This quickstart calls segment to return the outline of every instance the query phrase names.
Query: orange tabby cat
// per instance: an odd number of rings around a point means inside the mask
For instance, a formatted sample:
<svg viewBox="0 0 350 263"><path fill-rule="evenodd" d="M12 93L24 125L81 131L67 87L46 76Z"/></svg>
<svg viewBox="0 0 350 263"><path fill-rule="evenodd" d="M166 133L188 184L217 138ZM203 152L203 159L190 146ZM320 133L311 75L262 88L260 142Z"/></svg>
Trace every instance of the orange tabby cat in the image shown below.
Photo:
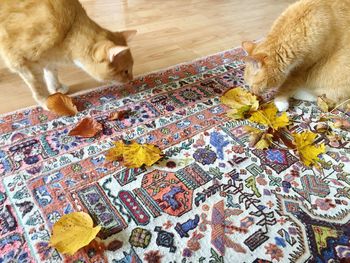
<svg viewBox="0 0 350 263"><path fill-rule="evenodd" d="M248 52L245 74L245 80L255 94L260 94L274 88L278 90L275 99L275 104L280 111L287 110L289 106L288 99L293 96L298 99L307 100L315 100L316 96L324 94L329 98L337 102L344 101L350 97L350 0L301 0L290 6L276 21L266 39L257 44L252 42L243 42L243 48Z"/></svg>
<svg viewBox="0 0 350 263"><path fill-rule="evenodd" d="M132 70L133 60L127 42L135 35L136 31L112 32L102 28L90 19L78 0L0 0L0 55L10 70L19 74L32 91L34 99L42 106L46 108L46 100L50 93L60 92L64 93L68 92L68 88L60 83L57 76L56 66L61 63L74 63L99 81L110 81L127 82L133 78Z"/></svg>

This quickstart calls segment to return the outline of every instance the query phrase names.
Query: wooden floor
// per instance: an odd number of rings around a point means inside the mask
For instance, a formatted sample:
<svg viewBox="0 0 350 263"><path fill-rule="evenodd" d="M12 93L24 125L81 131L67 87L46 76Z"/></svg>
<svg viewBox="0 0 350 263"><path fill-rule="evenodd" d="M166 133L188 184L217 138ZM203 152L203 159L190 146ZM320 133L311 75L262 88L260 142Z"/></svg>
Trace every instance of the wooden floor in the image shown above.
<svg viewBox="0 0 350 263"><path fill-rule="evenodd" d="M135 59L135 66L134 71L136 75L160 69L239 46L242 40L250 40L257 39L265 35L274 20L294 0L163 0L81 0L89 15L98 23L111 30L126 29L137 29L139 33L130 45ZM0 60L0 114L35 104L28 89L18 76L9 72ZM77 69L68 67L60 69L60 77L64 83L70 86L73 93L87 88L101 86L84 73Z"/></svg>

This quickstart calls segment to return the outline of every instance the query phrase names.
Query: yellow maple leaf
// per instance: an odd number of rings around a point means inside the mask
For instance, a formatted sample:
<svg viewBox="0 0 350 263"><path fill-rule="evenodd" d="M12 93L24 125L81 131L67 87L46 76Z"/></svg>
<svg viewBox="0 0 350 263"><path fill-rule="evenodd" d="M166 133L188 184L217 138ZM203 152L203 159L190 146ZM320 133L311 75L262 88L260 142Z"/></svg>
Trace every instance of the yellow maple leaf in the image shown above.
<svg viewBox="0 0 350 263"><path fill-rule="evenodd" d="M245 115L249 113L257 110L259 106L259 103L255 95L253 95L244 89L240 87L238 87L230 90L225 93L220 99L222 103L230 107L231 108L228 112L228 116L234 119L242 119L246 116Z"/></svg>
<svg viewBox="0 0 350 263"><path fill-rule="evenodd" d="M106 156L108 160L117 160L122 158L125 166L129 168L138 168L144 165L149 166L153 165L157 161L162 158L162 151L157 146L149 144L139 144L134 141L126 144L121 141L115 142L115 147L109 150Z"/></svg>
<svg viewBox="0 0 350 263"><path fill-rule="evenodd" d="M289 120L288 116L286 112L281 113L283 114L278 115L278 111L276 107L272 102L261 107L261 109L253 113L249 120L254 122L260 124L270 127L274 130L279 130L277 129L283 128L289 125Z"/></svg>
<svg viewBox="0 0 350 263"><path fill-rule="evenodd" d="M314 133L306 131L299 134L295 133L292 134L293 137L295 142L296 147L302 161L306 166L310 166L320 161L319 157L317 157L321 154L325 153L325 145L323 144L318 145L314 145L314 141L317 135Z"/></svg>
<svg viewBox="0 0 350 263"><path fill-rule="evenodd" d="M56 248L60 253L65 254L72 255L76 252L81 248L89 244L97 235L101 228L100 226L93 227L93 221L89 215L89 214L82 212L74 212L63 216L54 224L53 229L53 233L50 239L50 246Z"/></svg>

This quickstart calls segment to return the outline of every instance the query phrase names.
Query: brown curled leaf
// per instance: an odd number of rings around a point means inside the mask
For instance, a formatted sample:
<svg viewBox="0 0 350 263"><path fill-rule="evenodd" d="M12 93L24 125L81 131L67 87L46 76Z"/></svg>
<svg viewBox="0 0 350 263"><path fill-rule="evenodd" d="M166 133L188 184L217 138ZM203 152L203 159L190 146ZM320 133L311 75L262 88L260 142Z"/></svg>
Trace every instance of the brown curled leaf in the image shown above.
<svg viewBox="0 0 350 263"><path fill-rule="evenodd" d="M110 121L118 120L120 121L125 119L129 117L131 112L130 110L120 110L122 111L112 112L110 115L108 119Z"/></svg>
<svg viewBox="0 0 350 263"><path fill-rule="evenodd" d="M100 132L101 132L103 128L102 124L101 124L95 120L89 117L82 119L69 133L68 135L70 136L74 136L86 138L90 138L95 136Z"/></svg>
<svg viewBox="0 0 350 263"><path fill-rule="evenodd" d="M107 250L111 251L115 251L119 249L123 246L123 242L119 240L113 240L115 241L111 241L107 246Z"/></svg>

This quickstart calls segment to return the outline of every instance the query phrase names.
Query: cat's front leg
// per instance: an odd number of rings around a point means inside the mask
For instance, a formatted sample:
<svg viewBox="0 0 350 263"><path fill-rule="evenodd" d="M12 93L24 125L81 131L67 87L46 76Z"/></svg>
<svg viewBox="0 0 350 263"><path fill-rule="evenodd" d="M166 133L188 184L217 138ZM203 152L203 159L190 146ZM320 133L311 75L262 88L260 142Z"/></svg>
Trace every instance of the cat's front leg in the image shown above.
<svg viewBox="0 0 350 263"><path fill-rule="evenodd" d="M50 95L46 86L44 80L43 68L39 65L35 64L33 65L27 65L22 67L18 69L16 69L16 71L24 81L30 89L32 93L32 95L36 102L42 107L47 110L47 107L46 102L49 95Z"/></svg>
<svg viewBox="0 0 350 263"><path fill-rule="evenodd" d="M68 93L69 89L69 87L65 85L61 84L58 78L58 73L56 68L49 66L51 67L45 67L44 72L44 76L47 87L50 93L52 94L60 92L60 93L64 94Z"/></svg>
<svg viewBox="0 0 350 263"><path fill-rule="evenodd" d="M274 101L275 105L280 112L287 111L289 108L289 100L304 84L305 86L305 81L303 77L303 73L297 72L292 73L279 88L275 97Z"/></svg>

